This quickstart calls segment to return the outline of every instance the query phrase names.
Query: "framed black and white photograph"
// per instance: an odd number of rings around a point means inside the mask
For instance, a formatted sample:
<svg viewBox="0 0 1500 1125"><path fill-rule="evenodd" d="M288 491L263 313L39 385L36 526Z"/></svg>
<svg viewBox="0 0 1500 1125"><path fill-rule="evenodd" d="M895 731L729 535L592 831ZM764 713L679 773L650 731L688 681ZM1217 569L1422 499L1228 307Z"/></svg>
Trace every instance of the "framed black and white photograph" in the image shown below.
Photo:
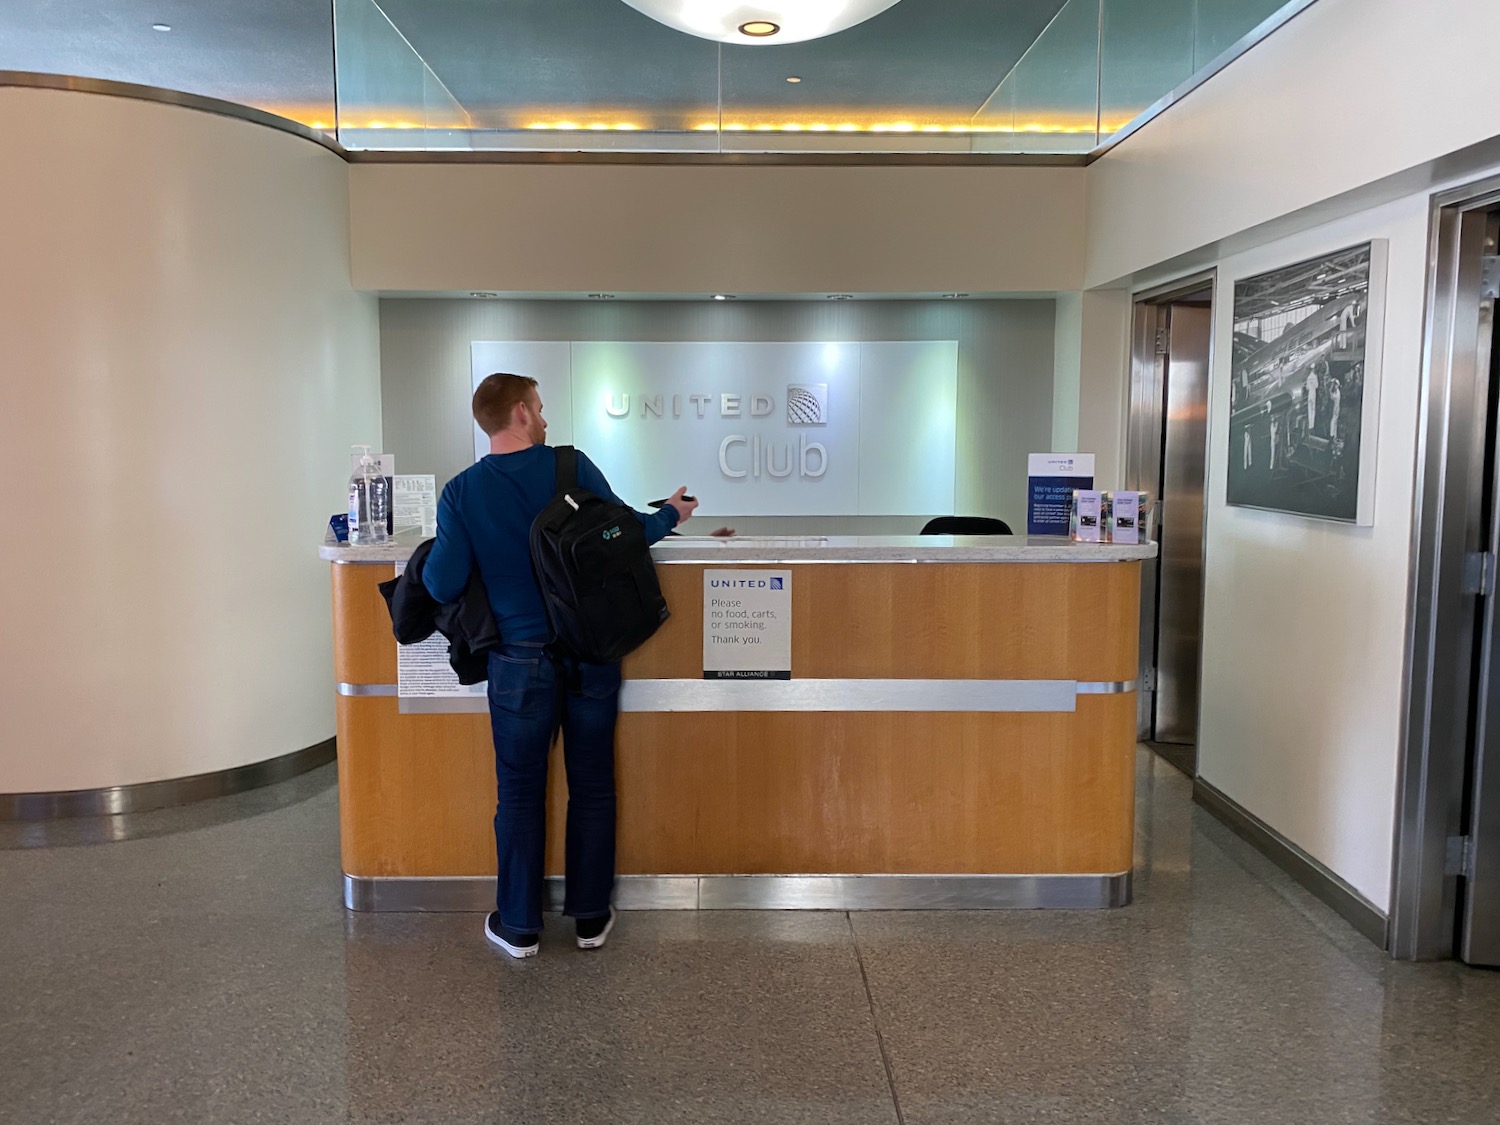
<svg viewBox="0 0 1500 1125"><path fill-rule="evenodd" d="M1372 524L1379 394L1379 362L1385 269L1385 242L1377 240L1234 282L1227 494L1227 504L1365 525Z"/></svg>

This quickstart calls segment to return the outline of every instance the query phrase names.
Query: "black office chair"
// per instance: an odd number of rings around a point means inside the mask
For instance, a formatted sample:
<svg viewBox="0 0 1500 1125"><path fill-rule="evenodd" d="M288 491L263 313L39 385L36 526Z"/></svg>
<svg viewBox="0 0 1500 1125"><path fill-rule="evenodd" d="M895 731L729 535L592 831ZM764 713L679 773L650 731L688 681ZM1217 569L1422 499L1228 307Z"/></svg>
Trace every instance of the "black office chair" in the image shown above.
<svg viewBox="0 0 1500 1125"><path fill-rule="evenodd" d="M925 535L1008 535L1013 534L1009 525L1003 520L986 517L944 516L932 519L922 528L920 534Z"/></svg>

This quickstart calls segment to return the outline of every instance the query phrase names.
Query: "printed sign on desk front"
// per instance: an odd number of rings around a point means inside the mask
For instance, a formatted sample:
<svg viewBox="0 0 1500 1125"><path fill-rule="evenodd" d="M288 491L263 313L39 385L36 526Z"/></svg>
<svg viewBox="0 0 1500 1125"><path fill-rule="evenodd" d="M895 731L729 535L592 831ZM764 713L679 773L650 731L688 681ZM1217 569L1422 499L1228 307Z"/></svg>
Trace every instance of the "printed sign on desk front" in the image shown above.
<svg viewBox="0 0 1500 1125"><path fill-rule="evenodd" d="M1077 489L1093 489L1095 455L1091 453L1051 453L1047 454L1030 454L1028 460L1028 535L1068 536L1070 531L1070 510L1073 491Z"/></svg>
<svg viewBox="0 0 1500 1125"><path fill-rule="evenodd" d="M462 685L448 660L448 641L442 634L436 632L426 640L412 645L398 645L398 698L429 698L466 697L486 694L488 684ZM398 576L405 571L405 561L395 564L395 571Z"/></svg>
<svg viewBox="0 0 1500 1125"><path fill-rule="evenodd" d="M707 569L704 573L704 620L703 665L705 679L791 679L791 655L792 577L789 571Z"/></svg>

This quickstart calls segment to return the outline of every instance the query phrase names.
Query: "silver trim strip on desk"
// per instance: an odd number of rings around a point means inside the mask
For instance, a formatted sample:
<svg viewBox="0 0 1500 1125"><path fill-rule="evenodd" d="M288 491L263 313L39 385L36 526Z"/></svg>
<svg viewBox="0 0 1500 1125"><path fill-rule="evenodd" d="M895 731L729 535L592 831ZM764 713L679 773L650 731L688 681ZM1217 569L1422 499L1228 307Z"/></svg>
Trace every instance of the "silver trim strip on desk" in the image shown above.
<svg viewBox="0 0 1500 1125"><path fill-rule="evenodd" d="M656 713L757 712L843 712L1072 713L1079 695L1121 694L1136 691L1136 681L1084 682L1065 680L813 679L765 680L644 679L623 681L619 706L621 712ZM398 708L401 714L455 714L488 712L487 695L481 694L446 697L401 697Z"/></svg>
<svg viewBox="0 0 1500 1125"><path fill-rule="evenodd" d="M400 697L398 704L398 714L431 715L454 714L488 714L488 699L486 691L471 695L436 697Z"/></svg>
<svg viewBox="0 0 1500 1125"><path fill-rule="evenodd" d="M1014 712L1076 712L1080 697L1136 691L1134 678L1111 681L1077 681L1073 679L628 679L619 686L619 710L651 713L724 711L942 711L999 714ZM444 715L479 714L489 711L489 702L482 692L468 696L403 696L399 708L404 715Z"/></svg>
<svg viewBox="0 0 1500 1125"><path fill-rule="evenodd" d="M1076 682L1076 695L1103 695L1124 694L1138 691L1138 682L1133 679L1126 681L1112 681Z"/></svg>
<svg viewBox="0 0 1500 1125"><path fill-rule="evenodd" d="M116 816L178 806L210 798L225 796L277 783L329 763L336 758L335 739L331 738L311 746L257 763L175 779L82 790L0 794L0 821L34 821L86 817Z"/></svg>
<svg viewBox="0 0 1500 1125"><path fill-rule="evenodd" d="M1109 874L624 875L616 878L614 904L621 910L979 910L1006 909L1105 909L1128 905L1133 900L1132 872ZM495 877L363 877L344 874L344 906L360 912L482 912L495 909ZM547 908L556 911L562 908L563 886L561 877L547 878Z"/></svg>
<svg viewBox="0 0 1500 1125"><path fill-rule="evenodd" d="M336 685L338 695L348 697L393 697L398 695L398 684L356 684L340 682Z"/></svg>

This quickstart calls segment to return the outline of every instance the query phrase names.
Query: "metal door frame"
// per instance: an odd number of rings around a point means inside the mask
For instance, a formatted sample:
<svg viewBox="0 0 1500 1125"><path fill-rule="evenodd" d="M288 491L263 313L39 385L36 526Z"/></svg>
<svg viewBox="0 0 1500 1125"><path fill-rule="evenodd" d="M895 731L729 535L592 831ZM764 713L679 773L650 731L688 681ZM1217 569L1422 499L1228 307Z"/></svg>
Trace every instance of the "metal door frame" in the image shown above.
<svg viewBox="0 0 1500 1125"><path fill-rule="evenodd" d="M1457 890L1462 854L1450 854L1450 841L1458 841L1463 819L1470 668L1474 653L1474 607L1466 587L1466 555L1488 548L1479 542L1487 412L1474 410L1477 393L1488 390L1488 342L1480 340L1481 273L1488 214L1500 205L1500 176L1436 195L1433 199L1416 457L1404 698L1406 721L1401 750L1388 945L1393 958L1414 960L1452 957L1458 932Z"/></svg>
<svg viewBox="0 0 1500 1125"><path fill-rule="evenodd" d="M1217 268L1209 268L1132 294L1132 344L1124 476L1126 487L1142 490L1142 468L1155 465L1148 491L1160 503L1163 446L1165 438L1165 368L1162 355L1157 352L1157 333L1166 329L1165 311L1174 301L1208 290L1211 314L1208 362L1209 391L1205 429L1212 430L1212 378L1216 346L1214 326L1219 298ZM1147 699L1154 722L1156 666L1146 664L1147 643L1154 662L1157 636L1146 637L1143 630L1140 642L1143 676L1149 671L1149 688L1143 678L1139 695L1138 728L1147 718ZM1211 448L1205 455L1203 526L1200 541L1206 545L1207 493L1211 463ZM1200 630L1198 661L1198 715L1202 716L1203 648ZM1156 623L1160 614L1156 583L1152 585L1149 604L1151 620ZM1199 621L1201 626L1207 584L1200 591ZM1159 584L1159 559L1150 564ZM1142 609L1147 609L1147 591L1142 589Z"/></svg>

